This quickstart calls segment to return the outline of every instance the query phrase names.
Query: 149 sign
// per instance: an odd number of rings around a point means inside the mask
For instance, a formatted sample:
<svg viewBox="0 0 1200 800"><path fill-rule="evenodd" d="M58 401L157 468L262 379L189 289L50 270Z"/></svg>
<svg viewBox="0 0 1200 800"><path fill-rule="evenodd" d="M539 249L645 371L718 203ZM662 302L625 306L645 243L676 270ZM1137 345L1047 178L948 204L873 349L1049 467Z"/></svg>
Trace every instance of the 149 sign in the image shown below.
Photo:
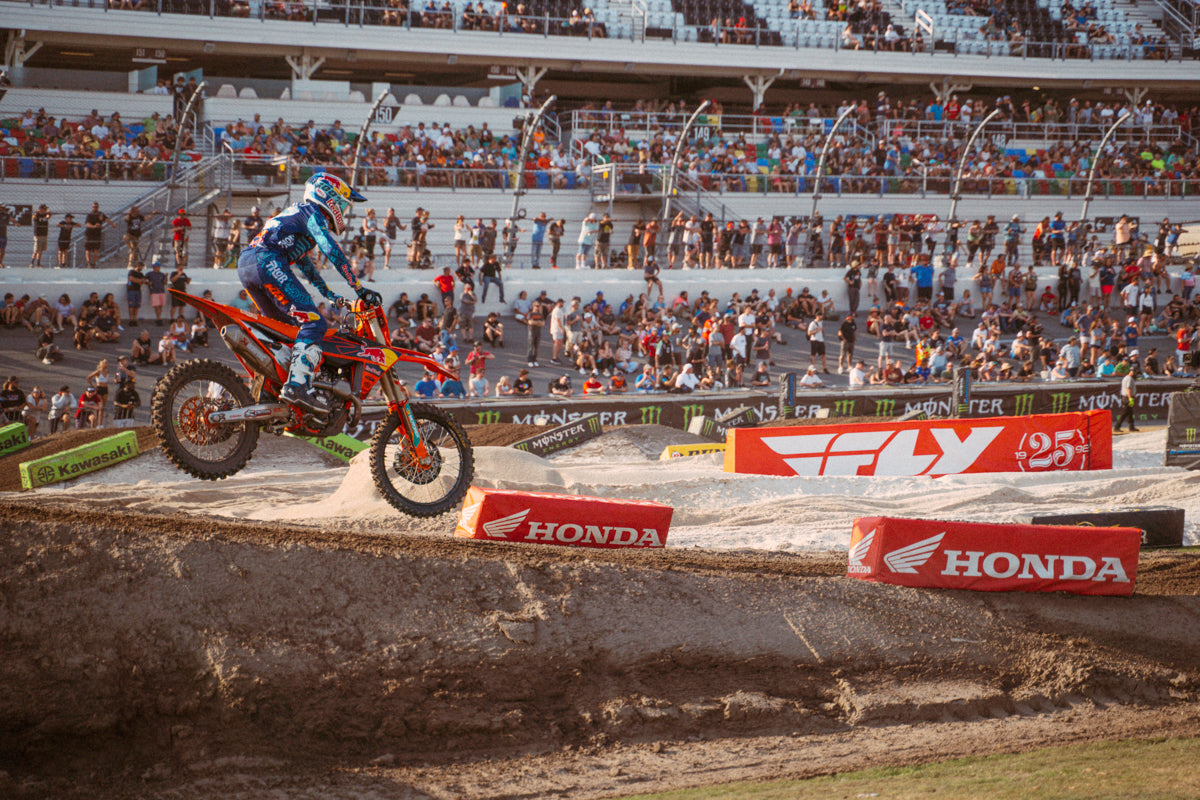
<svg viewBox="0 0 1200 800"><path fill-rule="evenodd" d="M1036 431L1022 435L1015 456L1021 471L1035 472L1040 471L1082 469L1086 468L1087 458L1090 447L1083 434L1078 428L1050 432ZM1076 464L1077 459L1082 463Z"/></svg>

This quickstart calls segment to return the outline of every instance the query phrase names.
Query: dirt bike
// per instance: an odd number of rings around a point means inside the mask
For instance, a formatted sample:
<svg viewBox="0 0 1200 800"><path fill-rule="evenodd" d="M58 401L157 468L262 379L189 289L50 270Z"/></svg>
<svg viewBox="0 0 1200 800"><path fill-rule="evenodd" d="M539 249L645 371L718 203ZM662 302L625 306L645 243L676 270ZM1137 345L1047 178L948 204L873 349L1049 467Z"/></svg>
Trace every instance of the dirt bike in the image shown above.
<svg viewBox="0 0 1200 800"><path fill-rule="evenodd" d="M388 345L390 334L384 308L341 300L340 306L351 309L338 330L329 330L321 343L323 358L312 390L326 400L331 410L326 416L307 412L279 400L279 393L286 381L297 327L172 289L172 295L202 312L247 372L246 378L227 365L206 358L177 363L156 383L151 406L151 420L169 460L182 470L200 479L219 480L240 471L251 458L261 431L305 437L330 437L360 423L363 401L377 384L387 403L386 417L380 422L371 441L369 457L373 481L386 500L399 511L418 517L436 516L454 508L464 497L474 473L474 453L463 429L448 413L432 405L412 403L396 375L399 364L408 363L450 378L451 373L430 356Z"/></svg>

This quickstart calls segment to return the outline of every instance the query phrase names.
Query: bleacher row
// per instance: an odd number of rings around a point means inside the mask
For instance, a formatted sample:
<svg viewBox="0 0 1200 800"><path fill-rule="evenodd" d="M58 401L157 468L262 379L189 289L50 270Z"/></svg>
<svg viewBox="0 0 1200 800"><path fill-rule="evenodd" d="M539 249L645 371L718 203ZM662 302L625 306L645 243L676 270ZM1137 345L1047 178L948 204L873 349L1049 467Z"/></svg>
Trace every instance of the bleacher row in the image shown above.
<svg viewBox="0 0 1200 800"><path fill-rule="evenodd" d="M934 40L924 45L968 55L1070 57L1105 59L1139 59L1162 55L1162 43L1154 39L1161 31L1146 31L1148 43L1135 40L1136 26L1112 0L1100 0L1087 4L1096 11L1090 20L1103 25L1110 40L1095 41L1065 28L1062 7L1053 0L1002 0L1006 28L983 32L991 18L954 12L943 0L899 0L906 18L893 20L885 11L876 11L864 20L848 17L855 34L867 34L866 48L883 46L883 31L890 23L907 38L913 31L913 16L919 8L933 18ZM318 21L342 21L346 8L354 15L353 24L382 25L385 8L397 16L399 25L433 27L428 20L446 8L453 22L437 26L469 31L480 27L466 23L465 12L480 9L489 18L508 15L504 30L555 35L586 35L633 39L642 27L626 6L610 6L607 0L584 3L571 0L529 0L519 5L501 0L452 0L429 9L416 2L410 4L373 0L324 0L317 4ZM726 42L833 49L847 44L842 35L848 19L792 17L788 0L647 0L644 30L647 36L671 36L683 42ZM208 14L208 3L164 3L164 12ZM280 16L274 10L290 4L253 0L249 5L251 16ZM1011 20L1023 41L1015 42L1002 35ZM219 2L216 16L230 16L228 3ZM731 25L746 31L731 34ZM590 12L580 23L579 11ZM818 7L818 14L824 18L826 9ZM527 16L516 16L519 7Z"/></svg>

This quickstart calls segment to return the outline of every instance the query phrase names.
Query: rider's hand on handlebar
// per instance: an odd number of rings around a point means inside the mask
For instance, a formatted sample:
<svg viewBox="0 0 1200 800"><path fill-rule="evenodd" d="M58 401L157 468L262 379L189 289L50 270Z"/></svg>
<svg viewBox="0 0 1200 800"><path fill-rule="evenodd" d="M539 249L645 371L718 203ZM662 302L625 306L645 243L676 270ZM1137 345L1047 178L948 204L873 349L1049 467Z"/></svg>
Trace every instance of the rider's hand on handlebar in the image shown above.
<svg viewBox="0 0 1200 800"><path fill-rule="evenodd" d="M382 306L383 299L381 294L375 291L359 285L356 289L359 298L369 307L377 307Z"/></svg>

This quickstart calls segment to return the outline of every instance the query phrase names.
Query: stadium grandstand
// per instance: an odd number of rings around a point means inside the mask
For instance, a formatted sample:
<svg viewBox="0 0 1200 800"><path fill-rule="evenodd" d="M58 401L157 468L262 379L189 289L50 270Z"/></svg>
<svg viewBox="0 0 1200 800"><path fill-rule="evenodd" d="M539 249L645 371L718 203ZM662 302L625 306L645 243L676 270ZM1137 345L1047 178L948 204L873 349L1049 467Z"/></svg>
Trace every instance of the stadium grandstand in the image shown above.
<svg viewBox="0 0 1200 800"><path fill-rule="evenodd" d="M1036 221L1060 211L1106 223L1124 214L1150 219L1200 220L1196 90L1200 77L1195 47L1200 23L1190 6L1163 0L1067 2L1040 0L629 0L496 2L148 0L2 1L5 40L3 91L0 107L0 196L11 211L7 264L23 267L33 248L32 216L39 206L82 220L93 201L118 222L134 204L147 214L150 249L169 253L170 218L185 207L196 227L209 234L227 206L236 217L285 205L313 171L332 170L371 190L371 205L407 220L418 205L430 213L432 263L453 263L453 221L545 212L568 223L563 247L572 249L580 220L592 212L612 215L617 250L635 220L711 214L718 224L761 218L808 222L846 216L931 215ZM120 235L109 231L97 266L124 266ZM193 233L193 264L208 263L212 237ZM518 163L524 128L550 96L554 99L531 131L524 164ZM85 265L82 230L75 231L65 264ZM529 263L526 233L512 265Z"/></svg>

